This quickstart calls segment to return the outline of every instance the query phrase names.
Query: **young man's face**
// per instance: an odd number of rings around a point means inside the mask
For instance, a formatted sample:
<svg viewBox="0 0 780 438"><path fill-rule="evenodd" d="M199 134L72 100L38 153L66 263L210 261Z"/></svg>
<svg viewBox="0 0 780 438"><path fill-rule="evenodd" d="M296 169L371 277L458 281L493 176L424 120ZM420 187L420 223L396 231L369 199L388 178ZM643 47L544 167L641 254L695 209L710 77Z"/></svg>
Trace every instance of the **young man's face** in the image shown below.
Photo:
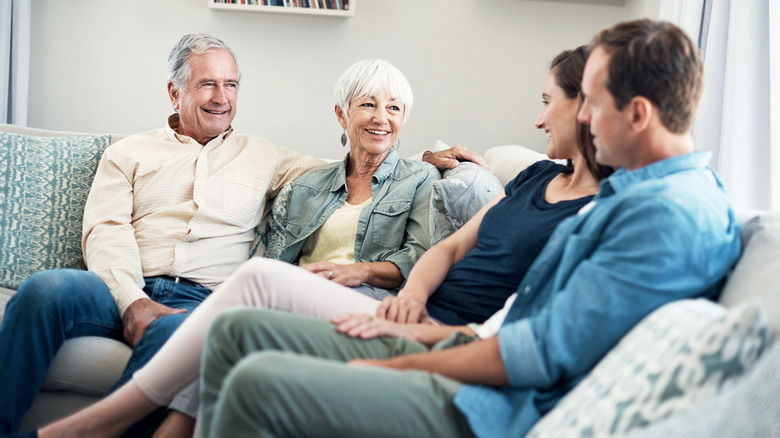
<svg viewBox="0 0 780 438"><path fill-rule="evenodd" d="M583 73L582 88L585 98L577 118L581 123L590 124L590 131L594 137L594 143L596 150L595 159L600 164L614 167L625 166L630 170L635 168L636 155L634 142L630 132L630 117L628 104L623 110L618 110L615 106L614 99L606 87L608 75L608 65L610 57L600 46L593 50L588 59Z"/></svg>
<svg viewBox="0 0 780 438"><path fill-rule="evenodd" d="M190 69L190 76L183 90L172 89L169 84L169 92L174 108L178 111L180 124L179 133L191 137L203 145L227 130L235 116L238 84L237 70L232 56L227 50L211 50L199 55L195 54L190 55L188 61Z"/></svg>

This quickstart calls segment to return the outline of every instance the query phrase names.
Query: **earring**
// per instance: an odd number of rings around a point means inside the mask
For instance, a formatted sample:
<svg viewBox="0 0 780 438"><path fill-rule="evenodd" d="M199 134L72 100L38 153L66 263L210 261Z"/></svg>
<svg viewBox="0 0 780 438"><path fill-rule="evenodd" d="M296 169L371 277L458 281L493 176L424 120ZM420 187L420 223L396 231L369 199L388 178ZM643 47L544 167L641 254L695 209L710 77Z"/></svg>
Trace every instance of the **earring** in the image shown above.
<svg viewBox="0 0 780 438"><path fill-rule="evenodd" d="M342 147L345 147L347 142L346 130L345 129L340 138L340 141L342 145Z"/></svg>
<svg viewBox="0 0 780 438"><path fill-rule="evenodd" d="M393 146L398 150L400 150L400 138L397 138L396 142Z"/></svg>

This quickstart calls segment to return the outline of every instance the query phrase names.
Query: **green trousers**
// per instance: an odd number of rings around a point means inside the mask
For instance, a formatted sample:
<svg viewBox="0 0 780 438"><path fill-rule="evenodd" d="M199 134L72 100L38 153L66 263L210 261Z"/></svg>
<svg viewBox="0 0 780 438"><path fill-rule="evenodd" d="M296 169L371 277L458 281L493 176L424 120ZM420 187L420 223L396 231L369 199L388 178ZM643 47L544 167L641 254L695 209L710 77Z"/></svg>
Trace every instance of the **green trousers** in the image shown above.
<svg viewBox="0 0 780 438"><path fill-rule="evenodd" d="M474 437L465 418L452 401L461 386L459 382L427 372L415 371L399 371L376 367L349 365L345 361L357 358L383 358L428 351L425 346L415 341L391 338L366 340L352 339L336 332L334 325L326 321L270 310L241 308L223 313L211 325L203 358L201 389L201 420L203 437Z"/></svg>

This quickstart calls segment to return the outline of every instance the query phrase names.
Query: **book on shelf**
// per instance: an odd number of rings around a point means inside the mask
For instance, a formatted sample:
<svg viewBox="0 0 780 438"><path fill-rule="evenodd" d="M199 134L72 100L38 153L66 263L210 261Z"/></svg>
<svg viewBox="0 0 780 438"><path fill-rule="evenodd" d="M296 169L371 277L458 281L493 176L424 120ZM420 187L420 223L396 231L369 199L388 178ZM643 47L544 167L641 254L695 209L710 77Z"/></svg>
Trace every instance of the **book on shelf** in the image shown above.
<svg viewBox="0 0 780 438"><path fill-rule="evenodd" d="M299 8L320 9L344 11L349 10L349 0L213 0L214 3L221 4L235 4L246 5L273 6L291 8Z"/></svg>

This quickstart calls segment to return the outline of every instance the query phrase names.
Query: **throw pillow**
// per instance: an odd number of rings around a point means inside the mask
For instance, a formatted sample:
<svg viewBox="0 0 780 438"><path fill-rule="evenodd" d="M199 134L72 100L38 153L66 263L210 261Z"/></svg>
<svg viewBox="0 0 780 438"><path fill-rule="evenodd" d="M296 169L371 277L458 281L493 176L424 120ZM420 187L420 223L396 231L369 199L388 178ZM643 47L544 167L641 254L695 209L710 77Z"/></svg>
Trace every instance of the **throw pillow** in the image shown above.
<svg viewBox="0 0 780 438"><path fill-rule="evenodd" d="M546 155L522 146L516 145L493 146L485 152L484 157L488 163L492 171L504 186L521 172L531 165L538 161L549 159ZM566 160L553 160L564 164Z"/></svg>
<svg viewBox="0 0 780 438"><path fill-rule="evenodd" d="M767 342L768 331L763 309L757 302L746 302L730 311L715 303L701 299L672 302L658 309L643 320L621 340L571 392L531 430L528 437L584 437L618 435L647 425L682 411L719 392L725 383L740 375L756 361Z"/></svg>
<svg viewBox="0 0 780 438"><path fill-rule="evenodd" d="M81 247L83 209L102 152L110 144L111 136L37 137L0 132L0 231L0 286L15 289L27 277L41 270L60 268L84 269Z"/></svg>
<svg viewBox="0 0 780 438"><path fill-rule="evenodd" d="M430 220L431 246L453 233L458 229L486 204L501 192L503 187L495 175L485 168L470 162L462 162L458 167L444 171L441 179L433 182L430 209Z"/></svg>
<svg viewBox="0 0 780 438"><path fill-rule="evenodd" d="M282 188L273 201L267 221L261 235L260 242L264 253L260 253L260 247L256 248L252 251L253 256L262 256L273 259L278 259L285 247L286 243L286 234L284 226L287 220L289 200L292 193L292 183L289 182L284 184Z"/></svg>
<svg viewBox="0 0 780 438"><path fill-rule="evenodd" d="M780 335L780 295L778 291L776 274L780 271L780 211L762 213L752 218L743 226L741 231L743 248L741 257L727 281L721 294L720 302L727 307L732 307L748 299L757 300L765 306L774 340Z"/></svg>
<svg viewBox="0 0 780 438"><path fill-rule="evenodd" d="M669 437L682 438L719 437L780 437L780 394L777 390L780 385L780 369L777 365L780 361L780 343L775 342L759 359L757 363L740 378L722 392L708 399L684 412L631 433L624 438L646 438Z"/></svg>

